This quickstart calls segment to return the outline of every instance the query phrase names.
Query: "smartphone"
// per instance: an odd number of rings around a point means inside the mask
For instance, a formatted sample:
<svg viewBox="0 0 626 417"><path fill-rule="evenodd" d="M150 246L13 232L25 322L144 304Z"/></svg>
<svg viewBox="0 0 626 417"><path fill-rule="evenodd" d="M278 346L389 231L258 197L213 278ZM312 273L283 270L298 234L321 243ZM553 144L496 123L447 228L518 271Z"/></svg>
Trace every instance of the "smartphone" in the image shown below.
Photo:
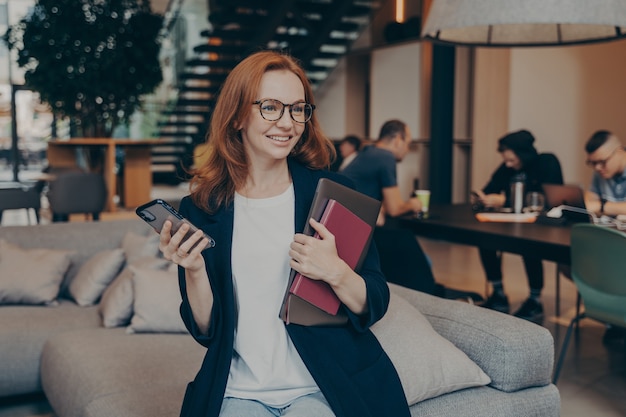
<svg viewBox="0 0 626 417"><path fill-rule="evenodd" d="M135 210L137 215L146 222L158 233L160 233L165 221L169 219L172 223L172 234L176 233L183 224L187 223L190 227L189 231L183 239L183 242L196 232L199 229L182 216L177 210L165 201L161 199L156 199L140 206ZM213 248L216 244L215 240L210 236L204 232L204 237L208 239L209 242L207 248Z"/></svg>

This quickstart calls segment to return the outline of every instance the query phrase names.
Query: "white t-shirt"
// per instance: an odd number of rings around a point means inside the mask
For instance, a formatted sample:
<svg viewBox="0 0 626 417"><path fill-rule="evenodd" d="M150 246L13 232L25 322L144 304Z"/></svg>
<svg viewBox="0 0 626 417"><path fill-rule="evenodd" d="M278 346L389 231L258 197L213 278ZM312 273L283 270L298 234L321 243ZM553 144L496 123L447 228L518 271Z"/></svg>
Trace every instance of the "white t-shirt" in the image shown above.
<svg viewBox="0 0 626 417"><path fill-rule="evenodd" d="M280 408L289 404L298 397L319 391L318 387L305 366L290 339L283 322L279 317L280 308L288 281L290 269L288 252L294 236L295 197L292 184L283 194L274 197L261 199L250 199L235 193L234 205L234 224L232 248L232 267L238 312L235 332L234 351L225 396L257 400L269 406Z"/></svg>

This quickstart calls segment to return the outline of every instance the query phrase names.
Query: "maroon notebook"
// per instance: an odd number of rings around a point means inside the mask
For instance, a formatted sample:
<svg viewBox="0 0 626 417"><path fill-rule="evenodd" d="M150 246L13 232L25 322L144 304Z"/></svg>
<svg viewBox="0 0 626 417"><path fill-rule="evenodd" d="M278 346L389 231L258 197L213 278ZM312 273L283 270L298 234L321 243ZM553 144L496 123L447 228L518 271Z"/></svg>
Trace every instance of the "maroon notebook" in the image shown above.
<svg viewBox="0 0 626 417"><path fill-rule="evenodd" d="M362 219L335 200L329 199L320 221L335 237L335 241L339 257L343 260L354 270L370 239L372 227ZM331 315L337 315L341 302L329 285L323 281L310 279L297 272L290 287L290 293L296 296ZM314 236L319 238L317 232Z"/></svg>

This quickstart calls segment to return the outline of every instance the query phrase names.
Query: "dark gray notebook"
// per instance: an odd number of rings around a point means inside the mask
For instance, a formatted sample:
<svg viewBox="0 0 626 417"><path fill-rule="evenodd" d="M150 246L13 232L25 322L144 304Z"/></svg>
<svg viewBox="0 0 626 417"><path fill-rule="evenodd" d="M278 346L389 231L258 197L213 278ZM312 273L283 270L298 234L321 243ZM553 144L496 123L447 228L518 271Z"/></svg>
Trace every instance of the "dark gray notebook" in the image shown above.
<svg viewBox="0 0 626 417"><path fill-rule="evenodd" d="M307 218L313 218L319 221L330 199L335 200L355 214L368 224L375 227L381 205L380 201L355 190L326 178L323 178L319 180L310 210ZM307 221L304 229L303 234L312 236L314 231ZM366 250L357 263L355 270L359 269L366 254ZM365 247L369 247L369 240Z"/></svg>
<svg viewBox="0 0 626 417"><path fill-rule="evenodd" d="M320 220L329 200L335 200L360 218L374 229L381 206L381 202L364 194L326 178L319 180L307 219L312 218ZM280 313L281 319L288 323L292 323L304 325L337 325L347 322L347 316L340 311L337 315L330 314L294 295L290 291L296 272L292 269ZM362 253L354 269L358 270L366 257L373 233L370 233ZM315 232L307 221L303 233L307 235L313 236Z"/></svg>

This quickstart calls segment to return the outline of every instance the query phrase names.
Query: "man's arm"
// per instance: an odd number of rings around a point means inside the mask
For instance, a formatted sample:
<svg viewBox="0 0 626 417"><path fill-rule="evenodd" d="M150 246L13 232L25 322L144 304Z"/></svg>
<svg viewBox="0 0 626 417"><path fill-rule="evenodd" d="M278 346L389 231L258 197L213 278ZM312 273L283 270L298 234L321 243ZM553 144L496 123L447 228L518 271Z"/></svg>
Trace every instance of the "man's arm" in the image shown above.
<svg viewBox="0 0 626 417"><path fill-rule="evenodd" d="M398 186L394 186L390 187L386 187L382 189L383 199L383 207L385 214L394 217L410 212L419 213L421 209L421 201L416 197L412 197L405 201L402 197Z"/></svg>
<svg viewBox="0 0 626 417"><path fill-rule="evenodd" d="M602 202L598 194L588 190L585 194L585 205L588 210L593 212L597 214L603 214L611 216L616 216L622 214L626 214L626 201L605 201L603 211L601 211Z"/></svg>

